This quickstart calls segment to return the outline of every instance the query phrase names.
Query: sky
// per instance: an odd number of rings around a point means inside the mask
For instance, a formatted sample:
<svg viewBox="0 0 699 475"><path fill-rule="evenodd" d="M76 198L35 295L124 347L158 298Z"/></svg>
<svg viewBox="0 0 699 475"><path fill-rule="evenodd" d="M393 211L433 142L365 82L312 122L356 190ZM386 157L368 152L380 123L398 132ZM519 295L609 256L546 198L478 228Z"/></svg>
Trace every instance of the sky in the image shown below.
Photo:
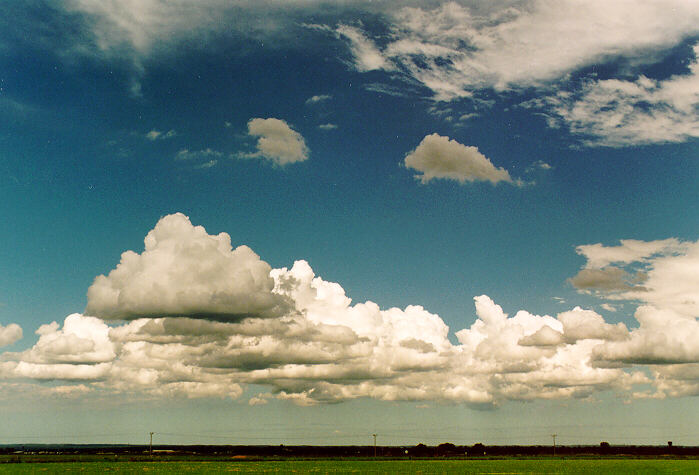
<svg viewBox="0 0 699 475"><path fill-rule="evenodd" d="M369 445L375 433L379 444L545 444L555 432L558 444L699 444L699 1L412 1L34 0L6 3L0 23L0 221L0 443L146 443L152 431L156 443Z"/></svg>

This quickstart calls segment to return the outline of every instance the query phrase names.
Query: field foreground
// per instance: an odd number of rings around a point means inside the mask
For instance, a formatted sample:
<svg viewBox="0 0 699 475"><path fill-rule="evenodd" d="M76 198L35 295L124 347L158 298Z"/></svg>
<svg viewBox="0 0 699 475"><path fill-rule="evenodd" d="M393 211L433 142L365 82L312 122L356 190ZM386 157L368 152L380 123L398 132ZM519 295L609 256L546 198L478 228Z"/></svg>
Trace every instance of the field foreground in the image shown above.
<svg viewBox="0 0 699 475"><path fill-rule="evenodd" d="M531 473L631 473L635 474L656 473L699 474L699 459L641 459L627 458L605 459L523 459L506 458L502 459L462 460L295 460L277 461L150 461L118 462L94 461L18 463L0 463L0 473L149 473L288 473L303 474L312 473L323 474L354 473L369 474L374 473L421 474L468 473L526 474Z"/></svg>

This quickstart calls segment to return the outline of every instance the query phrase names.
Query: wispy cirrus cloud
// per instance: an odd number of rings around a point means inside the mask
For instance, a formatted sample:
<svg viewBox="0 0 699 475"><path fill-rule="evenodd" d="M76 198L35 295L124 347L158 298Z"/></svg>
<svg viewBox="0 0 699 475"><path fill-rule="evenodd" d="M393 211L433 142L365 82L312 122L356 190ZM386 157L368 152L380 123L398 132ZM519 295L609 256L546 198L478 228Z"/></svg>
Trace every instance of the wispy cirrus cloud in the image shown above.
<svg viewBox="0 0 699 475"><path fill-rule="evenodd" d="M200 160L204 159L213 160L222 157L224 153L210 148L205 149L197 150L182 149L178 151L175 155L175 159L180 160Z"/></svg>
<svg viewBox="0 0 699 475"><path fill-rule="evenodd" d="M474 89L490 87L500 90L538 85L558 80L570 72L610 57L629 56L638 59L649 50L667 48L698 31L699 9L687 2L668 0L646 2L641 5L631 1L621 1L603 5L595 2L532 0L503 5L495 3L478 9L454 1L444 2L432 9L404 7L386 16L392 34L390 39L379 44L368 31L340 24L335 31L348 41L356 70L363 71L377 69L398 70L432 90L437 100L447 100L458 97L468 97Z"/></svg>
<svg viewBox="0 0 699 475"><path fill-rule="evenodd" d="M586 145L618 147L668 142L682 142L699 136L699 43L693 47L694 57L687 74L676 75L660 81L641 76L633 81L615 79L603 80L592 80L585 82L581 90L574 93L562 92L548 99L559 124L566 125L572 133L581 136Z"/></svg>
<svg viewBox="0 0 699 475"><path fill-rule="evenodd" d="M435 101L446 102L472 97L478 91L515 92L536 88L544 93L553 91L546 100L538 100L539 106L552 117L548 125L565 125L588 146L625 146L684 141L699 136L697 105L699 101L696 61L688 72L661 81L640 76L633 82L624 77L601 80L591 77L580 86L565 84L571 74L593 64L602 64L623 58L636 68L656 62L664 51L699 33L699 8L692 2L661 0L642 3L623 1L606 4L593 2L532 0L503 5L495 3L479 8L455 2L444 2L434 8L406 7L386 15L386 24L392 34L376 34L359 26L338 25L334 32L347 41L354 69L361 72L383 70L411 85L417 83L430 91Z"/></svg>

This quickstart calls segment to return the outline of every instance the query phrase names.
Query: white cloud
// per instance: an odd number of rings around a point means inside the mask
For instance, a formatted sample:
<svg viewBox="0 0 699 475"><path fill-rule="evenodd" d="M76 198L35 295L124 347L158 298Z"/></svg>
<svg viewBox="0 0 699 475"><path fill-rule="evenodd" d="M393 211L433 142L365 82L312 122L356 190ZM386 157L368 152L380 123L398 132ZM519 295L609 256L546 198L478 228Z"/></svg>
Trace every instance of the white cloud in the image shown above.
<svg viewBox="0 0 699 475"><path fill-rule="evenodd" d="M564 124L587 145L618 147L668 142L680 142L699 137L699 69L696 59L690 64L689 72L658 81L639 75L635 81L618 78L602 80L591 78L572 91L568 90L570 74L588 66L624 58L631 69L659 61L662 53L699 33L699 5L681 0L658 0L639 3L631 0L601 2L531 0L506 4L494 2L488 5L462 5L456 2L443 2L432 9L406 7L386 14L391 34L374 37L358 27L338 26L335 32L348 42L355 69L359 71L384 70L412 85L416 82L429 90L436 101L450 101L461 98L472 98L475 91L493 89L497 92L535 87L558 92L536 102L544 109L549 126L557 127ZM694 49L695 59L699 48L698 44Z"/></svg>
<svg viewBox="0 0 699 475"><path fill-rule="evenodd" d="M202 159L210 161L223 156L222 152L208 148L196 151L191 151L187 149L182 149L178 151L175 155L175 159L180 160L200 160Z"/></svg>
<svg viewBox="0 0 699 475"><path fill-rule="evenodd" d="M630 240L632 239L620 240L620 246L606 246L600 243L588 245L581 245L576 247L576 252L585 257L587 261L585 267L588 269L601 269L611 264L627 264L635 262L647 262L650 258L668 255L684 253L689 245L673 238L662 240L650 241Z"/></svg>
<svg viewBox="0 0 699 475"><path fill-rule="evenodd" d="M145 138L152 141L169 139L176 136L176 132L172 129L166 132L162 132L154 129L145 134Z"/></svg>
<svg viewBox="0 0 699 475"><path fill-rule="evenodd" d="M327 123L326 124L322 124L318 126L319 129L324 130L334 130L338 128L337 124Z"/></svg>
<svg viewBox="0 0 699 475"><path fill-rule="evenodd" d="M526 171L528 172L532 172L536 170L551 170L553 167L549 164L546 162L542 160L538 160L533 163L527 167Z"/></svg>
<svg viewBox="0 0 699 475"><path fill-rule="evenodd" d="M629 277L634 272L642 277L634 281L627 279L624 286L589 285L598 297L615 301L641 302L633 313L640 326L631 330L627 338L616 341L609 341L594 348L591 355L592 363L600 367L619 367L637 365L652 365L655 393L639 393L637 397L649 397L662 398L671 396L699 394L699 381L692 371L699 361L699 253L699 242L682 242L675 239L658 241L622 241L620 246L605 246L598 244L578 247L578 252L589 258L587 264L571 282L575 284L582 273L588 271L620 272Z"/></svg>
<svg viewBox="0 0 699 475"><path fill-rule="evenodd" d="M382 94L398 97L408 97L415 92L405 87L393 86L389 84L379 83L367 83L362 86L365 90Z"/></svg>
<svg viewBox="0 0 699 475"><path fill-rule="evenodd" d="M629 334L626 326L622 323L618 323L614 325L606 323L602 316L591 310L585 310L576 306L573 310L558 314L557 319L562 323L564 339L569 343L573 343L579 340L591 339L616 341L626 339Z"/></svg>
<svg viewBox="0 0 699 475"><path fill-rule="evenodd" d="M464 403L479 407L495 406L507 400L587 398L600 391L612 391L628 397L675 397L699 392L699 332L697 303L699 243L680 243L685 251L660 253L668 244L629 242L612 251L593 246L580 248L598 262L639 266L630 256L640 259L648 276L641 289L609 290L608 296L642 302L635 314L639 327L628 329L623 323L608 323L596 312L577 307L554 316L536 315L523 310L510 317L487 295L475 297L475 323L455 333L456 344L449 339L449 329L440 317L417 305L384 309L372 302L353 303L339 284L322 280L305 261L298 261L290 268L272 269L244 245L233 251L228 234L211 235L179 213L161 219L147 237L144 253L124 252L120 265L107 276L99 276L88 292L88 312L110 319L123 318L131 321L107 323L92 316L73 314L60 323L43 324L38 330L39 342L24 352L3 354L0 360L0 380L65 380L56 397L92 392L143 393L156 397L241 397L247 384L270 390L249 399L251 406L276 398L307 405L363 398Z"/></svg>
<svg viewBox="0 0 699 475"><path fill-rule="evenodd" d="M263 394L262 395L254 396L249 399L248 404L251 406L261 405L265 405L269 403L268 397L272 396Z"/></svg>
<svg viewBox="0 0 699 475"><path fill-rule="evenodd" d="M692 319L699 315L699 242L685 242L674 239L651 241L622 240L620 246L605 246L601 244L578 246L576 251L587 258L587 264L570 281L579 291L590 292L604 299L638 301L660 309L667 309Z"/></svg>
<svg viewBox="0 0 699 475"><path fill-rule="evenodd" d="M209 317L225 320L234 320L249 316L273 316L284 310L285 302L271 291L275 282L269 277L270 267L246 245L232 249L229 235L224 233L214 236L210 235L200 226L193 226L187 217L179 213L163 217L145 239L145 250L140 255L132 251L123 252L119 265L106 276L98 276L88 290L87 313L107 319L129 319L144 316L176 316Z"/></svg>
<svg viewBox="0 0 699 475"><path fill-rule="evenodd" d="M315 104L322 102L328 101L328 100L332 99L332 95L328 95L322 94L324 95L315 95L306 100L305 103L310 105Z"/></svg>
<svg viewBox="0 0 699 475"><path fill-rule="evenodd" d="M12 323L6 326L0 325L0 347L11 345L22 338L23 334L22 328L18 324Z"/></svg>
<svg viewBox="0 0 699 475"><path fill-rule="evenodd" d="M562 93L549 100L554 111L569 128L572 133L587 137L585 144L618 147L667 142L680 142L699 136L699 64L699 44L694 47L695 57L688 74L674 76L665 80L657 81L641 76L635 82L613 79L588 81L577 94Z"/></svg>
<svg viewBox="0 0 699 475"><path fill-rule="evenodd" d="M23 353L23 361L28 363L45 364L94 364L108 362L114 359L115 355L113 346L108 336L109 327L101 320L93 317L85 317L79 314L72 314L65 318L63 328L59 329L58 323L54 322L48 325L42 325L36 332L40 337L37 343L29 350Z"/></svg>
<svg viewBox="0 0 699 475"><path fill-rule="evenodd" d="M337 27L336 32L342 37L346 38L349 42L351 52L353 56L354 68L361 72L363 72L380 69L387 70L392 70L393 66L384 56L375 45L372 41L367 38L359 29L346 25L341 25Z"/></svg>
<svg viewBox="0 0 699 475"><path fill-rule="evenodd" d="M265 23L263 18L259 18L260 8L252 2L239 2L234 6L222 0L184 0L173 2L166 0L68 0L63 7L70 12L84 16L86 23L92 34L91 40L99 51L113 55L131 55L146 56L161 48L165 48L183 37L192 36L209 31L218 31L228 28L251 34L262 24L269 30L276 29L274 20L268 16Z"/></svg>
<svg viewBox="0 0 699 475"><path fill-rule="evenodd" d="M494 166L490 160L478 151L476 147L463 145L453 140L435 133L427 136L423 139L416 149L407 154L404 161L405 166L416 170L422 174L415 175L423 183L427 183L433 179L448 179L457 181L461 183L477 181L490 181L493 185L502 182L513 182L507 170Z"/></svg>
<svg viewBox="0 0 699 475"><path fill-rule="evenodd" d="M195 168L198 169L206 169L211 168L217 165L218 161L216 160L210 160L208 161L196 166Z"/></svg>
<svg viewBox="0 0 699 475"><path fill-rule="evenodd" d="M239 155L243 158L263 158L272 162L277 165L282 166L307 160L309 151L302 136L291 128L284 120L273 118L264 119L260 118L253 118L248 123L248 135L255 137L259 137L256 144L257 152L244 154Z"/></svg>
<svg viewBox="0 0 699 475"><path fill-rule="evenodd" d="M336 30L349 41L356 68L361 71L376 69L398 70L430 89L438 101L470 96L474 89L492 87L497 90L538 85L557 80L584 66L616 56L630 56L637 60L649 51L667 48L698 31L699 10L693 2L662 0L639 3L629 0L601 2L534 0L508 4L495 3L470 7L454 2L445 2L433 9L405 7L390 14L391 40L381 47L359 29L342 25Z"/></svg>

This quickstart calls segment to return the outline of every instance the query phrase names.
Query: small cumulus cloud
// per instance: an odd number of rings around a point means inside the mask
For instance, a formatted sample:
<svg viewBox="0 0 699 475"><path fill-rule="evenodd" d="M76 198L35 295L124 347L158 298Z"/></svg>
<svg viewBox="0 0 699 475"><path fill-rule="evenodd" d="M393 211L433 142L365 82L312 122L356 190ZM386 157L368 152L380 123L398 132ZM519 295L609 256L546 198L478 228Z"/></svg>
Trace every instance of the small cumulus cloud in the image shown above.
<svg viewBox="0 0 699 475"><path fill-rule="evenodd" d="M306 100L305 102L307 105L311 105L330 100L334 96L330 95L326 95L325 94L321 95L315 95Z"/></svg>
<svg viewBox="0 0 699 475"><path fill-rule="evenodd" d="M294 130L283 120L272 118L265 119L255 118L248 121L248 134L253 137L257 137L256 152L237 154L241 158L260 158L268 160L277 165L281 166L304 161L308 159L309 151L302 136Z"/></svg>
<svg viewBox="0 0 699 475"><path fill-rule="evenodd" d="M338 128L337 124L327 123L326 124L322 124L318 126L319 129L324 130L334 130Z"/></svg>
<svg viewBox="0 0 699 475"><path fill-rule="evenodd" d="M553 167L549 164L546 162L542 160L537 160L530 165L526 168L526 172L530 173L535 171L538 170L545 170L547 171L552 169Z"/></svg>
<svg viewBox="0 0 699 475"><path fill-rule="evenodd" d="M489 159L480 152L477 147L463 145L456 141L435 133L427 136L423 139L416 149L407 154L404 160L404 165L421 173L415 176L424 184L434 179L445 179L457 181L461 183L479 181L488 181L494 184L501 182L514 183L508 171L499 167L495 167Z"/></svg>
<svg viewBox="0 0 699 475"><path fill-rule="evenodd" d="M175 130L171 130L164 132L153 129L144 135L149 141L164 140L169 139L176 136Z"/></svg>
<svg viewBox="0 0 699 475"><path fill-rule="evenodd" d="M251 397L248 401L248 405L252 406L265 405L269 403L269 398L273 396L270 394L262 394L255 396Z"/></svg>
<svg viewBox="0 0 699 475"><path fill-rule="evenodd" d="M23 334L22 328L18 324L12 323L6 326L0 325L0 347L8 346L18 341L22 338Z"/></svg>

